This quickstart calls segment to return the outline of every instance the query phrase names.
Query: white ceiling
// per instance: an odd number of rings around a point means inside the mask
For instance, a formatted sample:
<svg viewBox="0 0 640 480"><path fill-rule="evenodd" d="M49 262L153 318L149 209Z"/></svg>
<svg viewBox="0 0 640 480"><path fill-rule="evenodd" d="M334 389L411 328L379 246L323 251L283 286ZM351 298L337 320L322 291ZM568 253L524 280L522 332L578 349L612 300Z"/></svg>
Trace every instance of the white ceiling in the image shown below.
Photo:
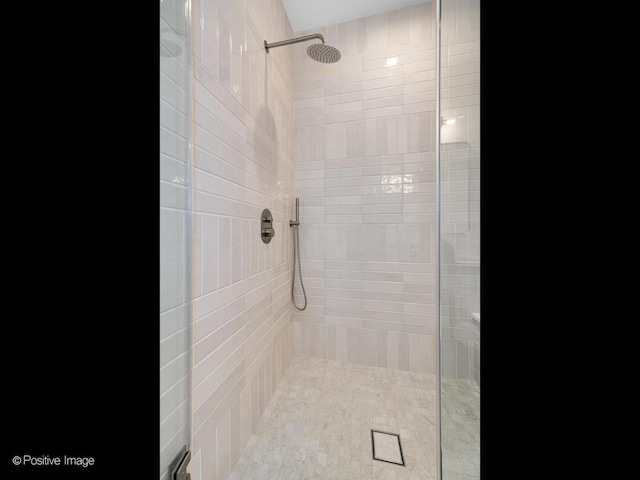
<svg viewBox="0 0 640 480"><path fill-rule="evenodd" d="M426 0L282 0L294 33L369 16L387 11L426 2Z"/></svg>

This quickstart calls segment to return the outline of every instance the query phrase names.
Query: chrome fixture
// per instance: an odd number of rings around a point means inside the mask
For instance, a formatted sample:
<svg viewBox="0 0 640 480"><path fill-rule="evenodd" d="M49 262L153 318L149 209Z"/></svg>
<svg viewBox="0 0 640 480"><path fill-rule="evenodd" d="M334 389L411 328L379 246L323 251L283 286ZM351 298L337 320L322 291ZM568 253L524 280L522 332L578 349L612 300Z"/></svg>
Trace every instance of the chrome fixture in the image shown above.
<svg viewBox="0 0 640 480"><path fill-rule="evenodd" d="M341 52L336 48L325 44L325 38L320 34L312 34L310 35L304 36L268 44L266 40L264 42L264 46L267 53L269 53L269 49L282 46L311 40L316 38L321 40L323 44L313 44L307 48L307 55L314 60L323 63L335 63L341 59Z"/></svg>
<svg viewBox="0 0 640 480"><path fill-rule="evenodd" d="M267 244L271 241L271 239L275 234L273 226L273 218L271 213L268 209L264 209L261 216L261 237L263 242Z"/></svg>
<svg viewBox="0 0 640 480"><path fill-rule="evenodd" d="M301 311L305 310L307 306L307 300L306 293L302 278L300 261L299 246L299 233L298 228L300 224L299 219L299 197L296 197L295 204L296 218L294 222L292 219L289 223L291 228L293 228L293 255L294 253L293 261L293 274L291 288L291 296L294 307ZM304 306L301 308L296 305L294 297L294 289L296 266L296 256L298 261L298 269L300 281L304 298Z"/></svg>

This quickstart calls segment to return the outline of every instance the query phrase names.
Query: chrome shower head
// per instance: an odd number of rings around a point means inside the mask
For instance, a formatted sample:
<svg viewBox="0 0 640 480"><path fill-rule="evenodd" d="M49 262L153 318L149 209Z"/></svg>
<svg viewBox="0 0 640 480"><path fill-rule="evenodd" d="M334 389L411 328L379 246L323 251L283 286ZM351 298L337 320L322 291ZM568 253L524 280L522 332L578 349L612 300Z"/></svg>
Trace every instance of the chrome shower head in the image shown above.
<svg viewBox="0 0 640 480"><path fill-rule="evenodd" d="M316 44L312 45L307 48L307 53L310 58L321 63L334 63L340 60L341 56L339 50L324 43L325 42L324 37L320 34L314 34L278 42L268 43L265 39L264 44L265 51L268 53L270 48L293 44L314 39L320 39L323 44Z"/></svg>
<svg viewBox="0 0 640 480"><path fill-rule="evenodd" d="M341 59L341 55L340 51L336 48L325 44L312 44L307 49L307 55L312 59L319 62L324 63L335 63Z"/></svg>

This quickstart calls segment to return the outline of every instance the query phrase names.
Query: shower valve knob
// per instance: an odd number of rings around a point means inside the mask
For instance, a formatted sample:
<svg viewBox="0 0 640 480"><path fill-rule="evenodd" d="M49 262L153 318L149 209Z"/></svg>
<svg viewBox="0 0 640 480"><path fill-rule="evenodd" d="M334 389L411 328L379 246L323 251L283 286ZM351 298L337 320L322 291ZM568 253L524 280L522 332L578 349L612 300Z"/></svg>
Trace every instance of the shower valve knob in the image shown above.
<svg viewBox="0 0 640 480"><path fill-rule="evenodd" d="M273 218L271 213L268 209L264 209L261 216L261 237L264 243L269 243L274 235L275 233L273 226Z"/></svg>

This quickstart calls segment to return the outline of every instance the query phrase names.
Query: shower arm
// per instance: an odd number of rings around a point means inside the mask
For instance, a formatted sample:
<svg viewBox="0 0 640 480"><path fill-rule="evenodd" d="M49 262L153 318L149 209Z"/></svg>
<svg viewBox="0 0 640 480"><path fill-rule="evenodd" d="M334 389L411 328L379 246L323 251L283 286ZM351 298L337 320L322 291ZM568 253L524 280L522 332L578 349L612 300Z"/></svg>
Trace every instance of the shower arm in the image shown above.
<svg viewBox="0 0 640 480"><path fill-rule="evenodd" d="M267 53L269 53L269 49L271 48L283 46L306 41L311 40L317 38L321 40L324 45L325 41L324 37L320 34L314 34L310 35L304 36L282 41L268 44L266 40L264 42L264 46Z"/></svg>

